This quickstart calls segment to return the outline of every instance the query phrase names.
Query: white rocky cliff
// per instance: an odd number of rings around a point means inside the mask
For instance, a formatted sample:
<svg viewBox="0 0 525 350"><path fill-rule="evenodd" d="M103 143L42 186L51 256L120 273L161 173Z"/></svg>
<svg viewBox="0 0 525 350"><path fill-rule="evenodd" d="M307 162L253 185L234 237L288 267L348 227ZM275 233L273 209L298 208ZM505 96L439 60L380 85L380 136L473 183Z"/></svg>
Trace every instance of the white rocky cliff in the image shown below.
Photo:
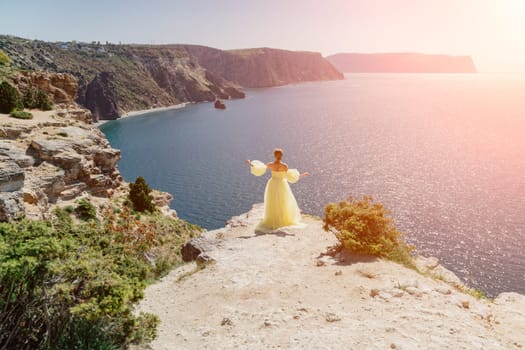
<svg viewBox="0 0 525 350"><path fill-rule="evenodd" d="M459 279L451 272L439 265L436 259L418 259L417 264L424 274L392 262L346 254L329 254L329 247L336 245L336 239L322 230L321 220L304 216L306 228L285 230L274 234L258 235L253 230L263 214L259 204L249 212L231 220L227 227L206 233L186 246L185 253L196 257L200 267L192 262L175 270L161 281L148 287L138 310L156 313L161 319L158 339L151 344L154 350L181 349L520 349L525 347L525 296L514 293L503 293L494 300L480 299L466 292Z"/></svg>
<svg viewBox="0 0 525 350"><path fill-rule="evenodd" d="M120 159L120 151L111 147L104 135L92 122L91 112L73 102L77 90L74 78L70 75L47 73L33 73L19 78L17 87L22 90L33 85L43 89L54 99L55 109L50 111L31 111L34 116L31 120L14 119L5 114L0 114L0 221L10 221L24 216L34 219L46 218L52 209L58 204L63 205L80 197L89 197L100 203L107 201L116 196L126 196L128 187L118 172L117 164ZM170 194L154 191L153 195L158 206L167 214L176 215L168 206L172 198Z"/></svg>

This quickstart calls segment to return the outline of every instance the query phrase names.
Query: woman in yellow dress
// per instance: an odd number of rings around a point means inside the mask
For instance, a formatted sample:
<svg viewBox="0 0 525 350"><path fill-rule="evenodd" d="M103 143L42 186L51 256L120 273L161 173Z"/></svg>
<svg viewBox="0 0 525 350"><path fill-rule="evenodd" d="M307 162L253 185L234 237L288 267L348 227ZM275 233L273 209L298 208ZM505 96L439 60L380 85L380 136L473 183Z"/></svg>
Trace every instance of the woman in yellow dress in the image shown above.
<svg viewBox="0 0 525 350"><path fill-rule="evenodd" d="M250 166L251 173L256 176L260 176L264 174L267 168L271 170L272 175L267 183L264 196L264 217L255 230L262 231L271 231L283 227L296 226L300 225L301 219L300 210L288 183L295 183L302 177L310 175L306 172L301 175L297 169L289 169L287 164L281 161L283 154L283 150L278 148L274 150L275 161L265 165L265 164L257 160L245 160Z"/></svg>

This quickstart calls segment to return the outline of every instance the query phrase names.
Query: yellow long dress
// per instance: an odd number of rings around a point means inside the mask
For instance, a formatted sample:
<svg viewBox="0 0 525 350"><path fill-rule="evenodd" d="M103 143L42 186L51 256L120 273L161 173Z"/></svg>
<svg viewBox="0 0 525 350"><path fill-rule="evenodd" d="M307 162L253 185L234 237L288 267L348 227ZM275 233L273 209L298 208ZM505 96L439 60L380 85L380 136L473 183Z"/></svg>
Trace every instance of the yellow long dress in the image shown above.
<svg viewBox="0 0 525 350"><path fill-rule="evenodd" d="M294 226L301 227L301 214L295 198L288 183L296 183L300 177L300 172L296 169L288 169L288 171L272 171L272 176L268 181L265 189L264 198L264 216L261 222L257 226L256 230L263 231L271 231L278 228ZM256 176L261 176L266 172L267 166L258 160L253 160L251 168L251 173Z"/></svg>

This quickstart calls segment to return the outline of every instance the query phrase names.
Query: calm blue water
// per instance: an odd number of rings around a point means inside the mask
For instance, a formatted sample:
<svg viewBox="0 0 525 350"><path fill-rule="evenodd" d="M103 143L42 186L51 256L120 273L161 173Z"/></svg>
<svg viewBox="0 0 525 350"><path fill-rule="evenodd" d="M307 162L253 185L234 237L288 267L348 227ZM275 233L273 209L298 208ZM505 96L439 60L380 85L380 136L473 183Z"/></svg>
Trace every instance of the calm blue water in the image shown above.
<svg viewBox="0 0 525 350"><path fill-rule="evenodd" d="M141 174L153 187L172 193L175 198L172 204L182 218L210 229L222 227L227 219L250 209L252 203L262 202L266 179L250 176L245 159L271 160L273 147L285 149L284 161L302 171L308 171L313 175L291 186L303 212L320 215L326 203L343 199L350 195L370 194L390 208L399 226L422 255L434 255L472 286L494 295L503 291L525 291L525 77L493 74L461 75L354 74L342 81L311 83L266 89L247 90L247 99L227 101L227 110L215 110L211 104L192 105L183 109L151 113L105 124L101 128L113 146L123 151L119 167L125 179L131 181Z"/></svg>

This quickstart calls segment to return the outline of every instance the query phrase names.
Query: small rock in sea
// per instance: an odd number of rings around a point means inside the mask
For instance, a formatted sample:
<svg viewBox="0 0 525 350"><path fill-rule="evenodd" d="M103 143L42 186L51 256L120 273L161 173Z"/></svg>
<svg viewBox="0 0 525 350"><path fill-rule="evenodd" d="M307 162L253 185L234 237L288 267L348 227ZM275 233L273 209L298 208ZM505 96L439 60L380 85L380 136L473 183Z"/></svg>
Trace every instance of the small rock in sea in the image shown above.
<svg viewBox="0 0 525 350"><path fill-rule="evenodd" d="M335 272L335 276L339 276L342 275L343 272L340 270L339 270Z"/></svg>
<svg viewBox="0 0 525 350"><path fill-rule="evenodd" d="M341 320L341 318L335 314L333 313L327 313L325 318L327 322L336 322Z"/></svg>
<svg viewBox="0 0 525 350"><path fill-rule="evenodd" d="M317 260L316 262L316 266L319 267L321 266L325 266L327 264L322 260Z"/></svg>
<svg viewBox="0 0 525 350"><path fill-rule="evenodd" d="M469 301L462 301L461 304L462 307L466 309L469 309L470 308L470 304Z"/></svg>
<svg viewBox="0 0 525 350"><path fill-rule="evenodd" d="M272 325L272 324L267 318L264 322L264 326L267 327L273 326Z"/></svg>
<svg viewBox="0 0 525 350"><path fill-rule="evenodd" d="M379 295L379 290L374 288L375 289L371 289L370 292L370 297L374 297L378 295Z"/></svg>
<svg viewBox="0 0 525 350"><path fill-rule="evenodd" d="M397 349L397 346L393 343L391 343L390 346L391 349Z"/></svg>

